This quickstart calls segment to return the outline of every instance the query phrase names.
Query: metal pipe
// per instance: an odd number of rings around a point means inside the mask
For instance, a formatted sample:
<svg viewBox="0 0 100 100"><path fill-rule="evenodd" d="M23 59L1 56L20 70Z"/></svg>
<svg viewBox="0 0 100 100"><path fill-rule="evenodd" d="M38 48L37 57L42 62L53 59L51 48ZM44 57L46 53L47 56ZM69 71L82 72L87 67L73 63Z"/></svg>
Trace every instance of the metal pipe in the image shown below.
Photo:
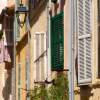
<svg viewBox="0 0 100 100"><path fill-rule="evenodd" d="M14 29L13 42L13 62L12 75L12 100L16 100L16 41L17 27L17 21L16 14L14 14ZM18 0L15 0L15 12L17 9L17 7L19 3Z"/></svg>
<svg viewBox="0 0 100 100"><path fill-rule="evenodd" d="M13 62L12 75L12 96L13 94L12 99L15 100L16 100L16 22L17 24L16 19L16 15L14 13L14 31L13 40L14 38L13 43L14 43L13 46ZM17 0L15 3L15 11L17 7L16 3L17 5Z"/></svg>
<svg viewBox="0 0 100 100"><path fill-rule="evenodd" d="M51 80L51 37L50 33L51 33L50 29L51 29L50 17L51 17L49 13L49 11L51 4L51 0L49 0L49 3L47 5L47 34L49 35L46 35L50 38L47 39L48 43L47 46L48 44L47 48L47 52L48 58L47 57L48 61L48 67L47 65L48 69L47 67L48 72L47 70L47 76L48 80Z"/></svg>
<svg viewBox="0 0 100 100"><path fill-rule="evenodd" d="M27 61L28 59L28 65L26 70L27 72L27 90L30 90L30 60L31 62L30 58L31 60L30 55L30 29L29 20L29 16L27 16L27 21L26 25L27 23L28 35L28 51L27 49L28 56ZM27 96L27 100L30 100L29 96L28 98Z"/></svg>
<svg viewBox="0 0 100 100"><path fill-rule="evenodd" d="M67 40L68 44L67 42L68 46L67 48L68 52L67 54L69 54L65 56L68 56L68 60L69 58L68 62L68 66L69 70L68 74L69 86L69 100L74 100L74 53L73 49L74 51L73 47L74 49L74 44L72 43L74 43L73 39L74 27L74 0L69 0L68 4L69 2L69 8L70 6L69 11L69 17L70 15L69 23L70 27L69 25L69 32L67 33L68 35L69 36L65 38L69 38Z"/></svg>

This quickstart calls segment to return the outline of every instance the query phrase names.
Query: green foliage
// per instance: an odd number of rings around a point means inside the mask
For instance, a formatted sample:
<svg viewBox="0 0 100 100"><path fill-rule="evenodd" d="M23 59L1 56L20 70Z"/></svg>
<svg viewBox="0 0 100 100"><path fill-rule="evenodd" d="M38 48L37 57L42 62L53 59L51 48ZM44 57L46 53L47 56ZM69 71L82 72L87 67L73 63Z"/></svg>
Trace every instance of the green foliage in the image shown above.
<svg viewBox="0 0 100 100"><path fill-rule="evenodd" d="M0 31L0 39L1 39L3 35L3 31Z"/></svg>
<svg viewBox="0 0 100 100"><path fill-rule="evenodd" d="M53 85L49 88L49 92L51 96L52 99L50 100L68 100L68 83L67 76L65 74L61 74L60 76L59 74L55 80L55 85Z"/></svg>
<svg viewBox="0 0 100 100"><path fill-rule="evenodd" d="M67 75L63 74L57 74L59 75L55 78L55 82L53 86L52 84L49 88L45 88L47 87L43 84L39 86L35 86L33 91L28 94L30 94L29 97L30 95L30 100L69 100L68 93L68 84Z"/></svg>

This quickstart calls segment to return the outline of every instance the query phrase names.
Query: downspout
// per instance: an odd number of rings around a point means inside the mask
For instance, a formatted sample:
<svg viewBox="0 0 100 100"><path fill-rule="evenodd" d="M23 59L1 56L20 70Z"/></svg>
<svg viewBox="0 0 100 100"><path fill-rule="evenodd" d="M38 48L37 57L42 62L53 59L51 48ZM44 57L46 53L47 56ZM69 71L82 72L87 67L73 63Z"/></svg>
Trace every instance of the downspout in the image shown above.
<svg viewBox="0 0 100 100"><path fill-rule="evenodd" d="M68 53L66 54L69 54L65 56L68 56L69 60L68 61L68 70L69 68L68 74L69 88L69 100L74 100L74 38L73 40L74 36L74 33L73 35L74 31L74 2L75 4L74 0L69 0L69 4L70 6L69 11L70 17L69 21L70 19L69 24L70 25L69 28L70 28L68 33L68 37L65 38L69 38L68 39L67 43L68 41L68 48L67 46Z"/></svg>
<svg viewBox="0 0 100 100"><path fill-rule="evenodd" d="M47 70L47 75L48 81L51 81L51 34L50 36L51 31L51 27L50 16L51 18L49 11L49 10L51 6L51 0L48 0L47 7L47 57L48 61Z"/></svg>
<svg viewBox="0 0 100 100"><path fill-rule="evenodd" d="M17 24L16 15L14 13L14 29L13 42L14 43L13 46L13 62L12 75L12 100L16 100L16 32L17 32L16 28ZM15 0L15 12L17 8L17 0Z"/></svg>
<svg viewBox="0 0 100 100"><path fill-rule="evenodd" d="M28 46L27 51L28 57L26 59L26 63L27 63L26 68L27 74L26 72L27 81L26 79L27 83L26 81L27 86L26 84L27 88L26 86L27 90L30 90L30 62L31 64L30 55L30 38L31 40L30 34L30 30L29 17L29 13L28 13L26 21L26 23L27 27L26 25L27 30L26 30L28 33ZM27 100L30 100L29 96L28 98L27 96ZM28 9L30 8L28 7L27 5ZM28 3L29 3L29 2L28 1Z"/></svg>
<svg viewBox="0 0 100 100"><path fill-rule="evenodd" d="M13 62L12 75L12 100L16 100L16 41L17 29L18 31L17 26L17 21L16 14L14 12L14 29L13 42ZM15 0L15 11L17 10L17 7L19 3L18 0Z"/></svg>

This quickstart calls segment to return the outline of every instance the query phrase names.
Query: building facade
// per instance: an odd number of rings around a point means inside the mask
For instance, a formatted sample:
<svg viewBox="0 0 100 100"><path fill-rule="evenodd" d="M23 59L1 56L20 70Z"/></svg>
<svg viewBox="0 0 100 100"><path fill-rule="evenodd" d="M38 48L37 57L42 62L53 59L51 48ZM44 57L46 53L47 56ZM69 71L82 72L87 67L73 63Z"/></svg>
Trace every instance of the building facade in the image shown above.
<svg viewBox="0 0 100 100"><path fill-rule="evenodd" d="M57 3L55 3L45 0L30 0L28 3L27 1L23 1L23 3L25 2L26 5L29 5L29 20L27 20L23 27L19 27L18 23L17 22L16 26L18 30L16 32L16 68L15 66L16 74L16 100L24 100L29 99L27 96L28 90L30 90L34 88L34 86L39 85L42 83L46 84L45 81L52 81L53 78L54 80L55 75L57 75L59 70L60 71L62 72L64 71L67 73L66 57L65 54L67 53L66 51L67 45L64 37L68 35L67 34L65 30L66 28L64 27L67 27L67 31L69 31L67 25L65 25L65 20L67 20L66 14L67 15L65 10L67 6L67 2L60 0L57 1ZM52 26L52 30L51 28Z"/></svg>
<svg viewBox="0 0 100 100"><path fill-rule="evenodd" d="M26 18L26 24L25 22L23 25L20 25L17 19L17 16L15 16L15 74L16 72L15 77L15 98L13 99L20 100L28 100L27 95L27 90L29 90L29 68L30 70L29 62L29 58L30 60L29 55L30 51L29 46L29 28L28 30L27 26L28 28L27 23L28 25L27 21L28 22ZM15 12L17 9L17 7L19 7L21 3L21 1L16 0ZM27 0L22 0L22 4L28 7L28 3ZM23 20L24 16L23 15L19 15L21 16L21 20Z"/></svg>
<svg viewBox="0 0 100 100"><path fill-rule="evenodd" d="M75 100L99 100L100 98L99 94L100 92L100 88L99 71L99 8L100 4L99 0L88 0L80 1L82 0L77 0L77 30L76 34L77 36L77 40L76 44L79 44L75 47L77 47L76 52L79 52L76 55L76 63L75 68L76 80L78 81L75 81Z"/></svg>
<svg viewBox="0 0 100 100"><path fill-rule="evenodd" d="M11 5L8 5L8 2L10 2L10 0L6 1L6 0L4 1L0 1L1 2L0 5L1 5L0 8L1 6L0 11L0 23L1 27L0 32L0 100L11 100L12 98L12 76L13 60L13 52L12 54L13 50L13 28L14 12L14 5L13 7L14 2L15 1L11 1L13 2Z"/></svg>
<svg viewBox="0 0 100 100"><path fill-rule="evenodd" d="M99 68L99 34L99 8L100 10L99 0L75 0L74 2L73 13L71 16L71 9L72 5L69 0L57 0L30 0L29 2L25 1L27 6L28 4L29 6L29 19L23 27L19 27L17 34L19 36L15 39L17 39L16 54L16 100L22 100L29 99L27 96L27 91L31 89L36 85L45 82L45 80L50 81L58 74L58 71L69 73L67 71L71 69L72 68L74 73L73 78L74 84L72 83L74 87L74 99L77 100L99 100L100 98L99 94L100 92ZM73 33L71 37L70 36L71 32ZM73 61L70 60L71 56ZM69 84L70 82L72 80L69 80ZM73 32L70 30L73 29ZM73 62L72 64L69 62ZM72 44L69 43L71 42Z"/></svg>

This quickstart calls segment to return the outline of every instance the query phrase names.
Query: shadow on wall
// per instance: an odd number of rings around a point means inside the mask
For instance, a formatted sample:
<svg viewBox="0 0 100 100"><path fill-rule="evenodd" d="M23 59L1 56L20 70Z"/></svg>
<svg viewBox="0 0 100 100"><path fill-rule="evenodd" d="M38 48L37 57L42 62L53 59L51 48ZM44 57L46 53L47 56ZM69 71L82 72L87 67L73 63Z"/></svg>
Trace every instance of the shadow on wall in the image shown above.
<svg viewBox="0 0 100 100"><path fill-rule="evenodd" d="M46 2L42 2L45 4L41 5L43 4L39 5L38 4L36 8L31 8L33 7L32 3L29 3L29 10L30 8L29 17L29 22L31 27L35 24L41 15L44 10L46 9L47 1L48 0L44 0ZM42 1L44 1L42 0L40 0Z"/></svg>
<svg viewBox="0 0 100 100"><path fill-rule="evenodd" d="M64 11L64 7L65 3L66 0L61 0L60 3L60 12ZM59 7L59 3L58 3L54 5L54 13L57 14L57 11Z"/></svg>
<svg viewBox="0 0 100 100"><path fill-rule="evenodd" d="M6 71L4 75L5 75L5 83L4 87L2 91L2 93L4 100L12 100L10 99L11 93L11 71L12 73L11 67L8 66L11 66L11 63L6 63L5 67L6 65L5 71L6 69Z"/></svg>
<svg viewBox="0 0 100 100"><path fill-rule="evenodd" d="M93 96L93 93L91 93L92 89L91 87L87 86L82 86L80 89L80 100L90 100L90 97Z"/></svg>

